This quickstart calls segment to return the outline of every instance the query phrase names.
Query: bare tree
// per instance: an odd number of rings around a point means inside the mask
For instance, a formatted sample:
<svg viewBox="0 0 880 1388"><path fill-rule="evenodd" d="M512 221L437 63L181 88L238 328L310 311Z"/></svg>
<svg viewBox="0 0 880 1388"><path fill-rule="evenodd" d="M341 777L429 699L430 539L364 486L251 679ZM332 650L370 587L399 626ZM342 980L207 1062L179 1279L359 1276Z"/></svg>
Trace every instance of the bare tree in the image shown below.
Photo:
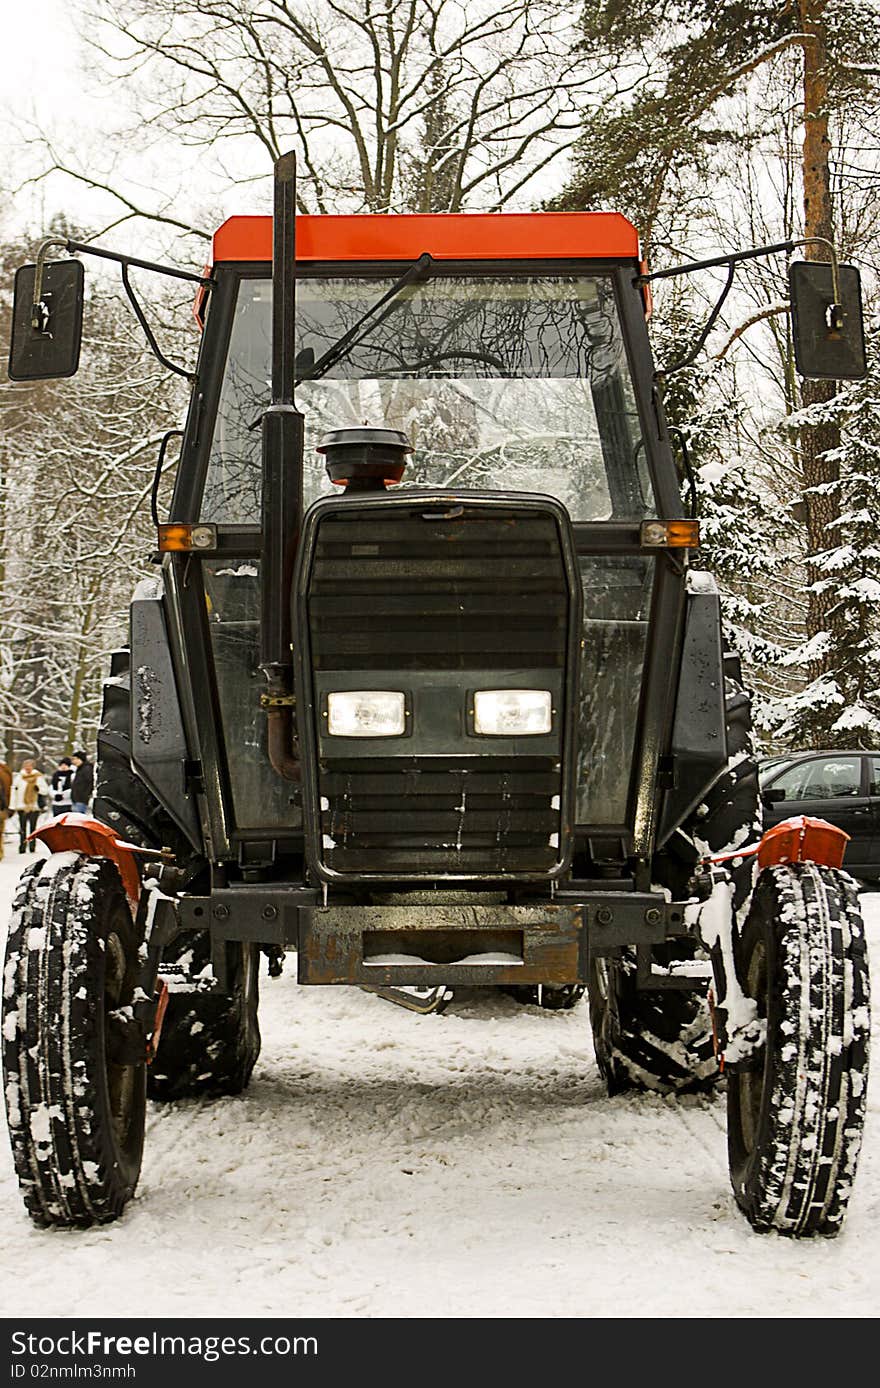
<svg viewBox="0 0 880 1388"><path fill-rule="evenodd" d="M623 65L608 56L586 58L576 45L580 32L576 7L560 0L213 0L82 0L83 29L98 54L100 67L125 86L142 136L169 132L179 144L212 148L213 161L225 161L230 179L247 182L268 173L271 162L287 147L299 152L301 211L457 211L466 207L499 208L517 197L540 196L539 176L559 160L581 132L584 105L620 92L643 76L644 64ZM56 147L49 149L49 166L101 191L121 194L119 220L150 213L149 200L99 176ZM187 230L191 220L156 204L161 218Z"/></svg>
<svg viewBox="0 0 880 1388"><path fill-rule="evenodd" d="M81 368L74 380L0 384L0 741L7 755L61 753L79 743L92 746L109 652L124 640L126 611L133 586L144 573L150 543L149 496L159 439L165 430L179 422L183 401L179 378L170 376L151 356L134 319L116 287L96 275L89 279L89 302ZM7 271L24 258L21 246L0 246L0 267ZM3 274L2 299L7 300L11 274Z"/></svg>

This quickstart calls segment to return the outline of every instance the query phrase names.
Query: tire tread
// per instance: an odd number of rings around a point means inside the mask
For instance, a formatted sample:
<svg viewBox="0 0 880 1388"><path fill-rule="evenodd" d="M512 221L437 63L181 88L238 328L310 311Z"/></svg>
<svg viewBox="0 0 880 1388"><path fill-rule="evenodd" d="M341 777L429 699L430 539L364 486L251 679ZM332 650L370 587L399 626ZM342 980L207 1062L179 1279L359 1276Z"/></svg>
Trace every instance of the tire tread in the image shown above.
<svg viewBox="0 0 880 1388"><path fill-rule="evenodd" d="M747 1155L741 1137L739 1078L731 1076L729 1091L729 1137L732 1183L737 1202L757 1231L775 1230L794 1237L835 1236L843 1223L857 1165L865 1112L869 1050L869 980L864 930L855 885L848 875L810 862L767 868L759 881L748 929L775 931L769 958L773 959L764 1088L755 1151Z"/></svg>

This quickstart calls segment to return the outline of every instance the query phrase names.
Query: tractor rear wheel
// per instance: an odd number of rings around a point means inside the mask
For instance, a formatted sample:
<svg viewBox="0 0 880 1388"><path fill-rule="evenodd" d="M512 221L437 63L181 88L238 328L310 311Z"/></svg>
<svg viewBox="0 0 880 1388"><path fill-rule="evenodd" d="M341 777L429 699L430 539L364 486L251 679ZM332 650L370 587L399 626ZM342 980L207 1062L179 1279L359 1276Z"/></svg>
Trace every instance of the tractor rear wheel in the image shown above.
<svg viewBox="0 0 880 1388"><path fill-rule="evenodd" d="M664 1092L692 1092L707 1089L713 1085L718 1071L705 997L695 989L640 990L636 984L637 963L635 950L626 946L617 957L593 956L590 964L589 1011L597 1064L610 1096L632 1089L648 1089ZM671 945L656 948L668 951L670 962L688 948L687 940L679 946Z"/></svg>
<svg viewBox="0 0 880 1388"><path fill-rule="evenodd" d="M16 1172L30 1216L39 1226L86 1227L116 1220L136 1189L142 1158L146 1100L146 1047L142 1063L120 1063L115 1043L114 1015L133 1000L138 957L134 923L116 867L110 861L60 853L35 862L24 874L15 896L6 953L3 1017L3 1061L7 1115Z"/></svg>
<svg viewBox="0 0 880 1388"><path fill-rule="evenodd" d="M162 1101L202 1095L234 1095L246 1089L262 1046L258 1018L258 949L253 945L230 942L227 946L227 992L176 991L173 978L156 1058L148 1073L148 1097ZM197 977L210 963L210 943L207 934L178 937L174 944L176 965L183 964L189 977Z"/></svg>
<svg viewBox="0 0 880 1388"><path fill-rule="evenodd" d="M709 1091L719 1078L706 993L700 989L639 990L636 986L636 952L625 946L617 956L592 960L589 988L591 1022L598 1067L611 1094L635 1088L674 1092ZM725 707L729 765L682 828L683 835L695 843L700 854L719 854L743 846L761 836L761 808L756 765L753 752L750 698L742 685L738 657L725 654ZM701 955L696 943L684 938L654 947L655 962L668 968L677 963L692 968ZM742 919L748 906L753 884L754 860L750 857L727 864L734 882L734 908ZM691 867L663 855L655 864L654 879L669 888L677 900L684 895Z"/></svg>
<svg viewBox="0 0 880 1388"><path fill-rule="evenodd" d="M731 1181L737 1203L757 1231L775 1230L794 1237L835 1236L840 1230L855 1175L865 1114L869 1034L869 979L864 930L855 887L847 875L809 862L769 868L761 874L737 949L737 970L743 990L755 1000L766 1027L766 1042L751 1060L741 1062L728 1078L728 1144Z"/></svg>

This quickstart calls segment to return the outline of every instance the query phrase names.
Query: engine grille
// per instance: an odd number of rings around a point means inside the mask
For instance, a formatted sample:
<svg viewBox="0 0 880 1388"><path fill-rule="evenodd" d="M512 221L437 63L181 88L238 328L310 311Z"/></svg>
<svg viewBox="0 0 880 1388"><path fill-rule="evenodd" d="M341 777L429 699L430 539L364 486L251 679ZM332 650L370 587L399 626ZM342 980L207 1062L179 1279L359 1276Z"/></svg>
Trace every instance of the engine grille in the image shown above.
<svg viewBox="0 0 880 1388"><path fill-rule="evenodd" d="M517 668L559 668L564 662L568 598L557 532L552 516L491 517L465 513L455 521L426 521L418 511L354 524L347 516L323 520L318 535L309 598L313 668L376 671L387 669L510 669L514 650Z"/></svg>
<svg viewBox="0 0 880 1388"><path fill-rule="evenodd" d="M550 870L558 855L559 810L551 807L559 792L559 764L538 758L510 760L485 757L477 765L459 760L414 759L404 768L388 759L374 764L329 762L320 779L328 809L321 811L322 840L326 862L338 872L371 873L380 870L396 876L422 876L437 872L463 875Z"/></svg>
<svg viewBox="0 0 880 1388"><path fill-rule="evenodd" d="M561 861L563 726L572 598L562 549L558 513L548 502L526 507L439 505L396 498L382 506L365 507L355 499L325 504L318 518L305 597L310 653L309 677L315 712L317 814L320 822L319 862L333 874L408 878L551 874ZM323 735L321 705L326 690L336 688L405 689L415 714L411 731L404 738L352 740ZM554 689L554 734L515 740L475 737L467 719L468 690L518 685Z"/></svg>

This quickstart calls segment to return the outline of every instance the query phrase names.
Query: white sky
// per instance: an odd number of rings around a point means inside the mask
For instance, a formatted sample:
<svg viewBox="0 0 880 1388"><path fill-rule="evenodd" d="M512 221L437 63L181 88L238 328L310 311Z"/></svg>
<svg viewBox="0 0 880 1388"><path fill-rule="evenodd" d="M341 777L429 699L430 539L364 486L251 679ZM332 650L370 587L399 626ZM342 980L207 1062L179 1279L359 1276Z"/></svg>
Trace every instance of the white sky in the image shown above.
<svg viewBox="0 0 880 1388"><path fill-rule="evenodd" d="M45 113L61 110L78 95L79 81L76 66L78 59L78 40L72 26L67 7L59 0L0 0L0 72L4 105L23 105Z"/></svg>
<svg viewBox="0 0 880 1388"><path fill-rule="evenodd" d="M16 187L33 168L34 160L23 139L24 125L31 123L49 131L69 130L72 124L86 131L100 130L101 118L112 98L89 90L81 69L82 45L68 7L62 0L0 0L0 129L7 154L2 183ZM26 188L16 193L11 206L6 206L4 221L17 231L23 227L39 235L49 215L60 209L73 214L87 206L85 194L65 180L65 189Z"/></svg>
<svg viewBox="0 0 880 1388"><path fill-rule="evenodd" d="M200 167L197 153L176 147L171 156L165 142L150 152L138 151L126 162L116 158L112 175L101 162L107 146L102 136L126 116L124 88L99 84L94 72L94 57L82 39L66 0L0 0L0 137L7 155L0 173L0 187L16 189L0 214L5 229L41 237L51 216L60 211L91 231L110 222L122 209L113 201L60 174L34 187L20 185L46 157L28 148L24 129L29 125L56 137L62 153L74 148L82 166L98 177L123 186L145 207L156 206L164 194L173 199L179 186L185 190L180 206L182 215L209 230L233 211L265 211L257 191L232 190L232 203L226 207L215 190L220 172L208 163ZM102 244L160 259L202 257L199 242L184 248L172 245L174 236L140 223L116 228L97 239Z"/></svg>
<svg viewBox="0 0 880 1388"><path fill-rule="evenodd" d="M0 200L0 226L40 238L53 214L62 212L93 234L122 211L109 196L95 194L68 177L56 176L35 187L21 186L45 157L27 146L23 134L26 123L56 137L62 153L74 147L80 162L90 173L128 191L142 207L155 208L166 198L176 215L210 231L231 214L271 211L271 184L263 153L244 146L206 152L183 147L160 138L149 152L131 150L127 158L114 157L112 170L106 167L107 145L104 135L127 119L125 87L99 83L96 59L78 32L79 21L70 0L0 0L0 138L6 156L0 169L0 192L15 188L14 196ZM99 243L157 258L201 259L202 245L197 240L181 247L178 235L141 224L119 227L99 237ZM530 186L529 195L537 198L555 190L561 175L556 166ZM251 160L257 155L265 181L231 183L230 170L242 178L252 170Z"/></svg>

